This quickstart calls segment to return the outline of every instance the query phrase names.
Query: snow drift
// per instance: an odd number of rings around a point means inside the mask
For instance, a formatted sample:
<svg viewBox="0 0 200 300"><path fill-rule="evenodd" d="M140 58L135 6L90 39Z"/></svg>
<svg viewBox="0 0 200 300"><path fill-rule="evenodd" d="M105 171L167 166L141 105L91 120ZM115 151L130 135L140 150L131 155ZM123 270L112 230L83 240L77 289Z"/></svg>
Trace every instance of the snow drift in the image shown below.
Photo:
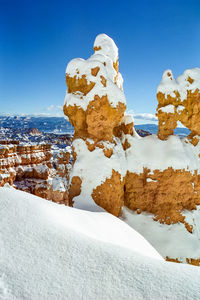
<svg viewBox="0 0 200 300"><path fill-rule="evenodd" d="M196 267L165 262L146 240L122 221L107 213L88 212L56 204L26 193L9 188L0 188L0 247L1 251L0 264L0 298L9 300L22 299L36 300L41 299L124 299L200 299L200 269Z"/></svg>

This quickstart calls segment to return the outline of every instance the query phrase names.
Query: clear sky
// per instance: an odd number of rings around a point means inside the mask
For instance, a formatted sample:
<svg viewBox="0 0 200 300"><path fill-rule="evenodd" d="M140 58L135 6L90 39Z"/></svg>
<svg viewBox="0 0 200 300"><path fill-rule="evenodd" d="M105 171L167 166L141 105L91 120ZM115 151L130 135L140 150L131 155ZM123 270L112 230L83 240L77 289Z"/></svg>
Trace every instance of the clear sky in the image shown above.
<svg viewBox="0 0 200 300"><path fill-rule="evenodd" d="M133 110L136 114L143 113L154 114L157 105L156 94L156 89L161 79L164 70L170 68L176 77L188 68L200 67L200 0L146 0L94 1L26 0L0 0L0 113L58 113L62 107L66 90L65 79L65 69L67 64L72 58L81 57L86 59L93 54L92 48L96 34L105 33L113 38L119 49L120 70L124 79L124 89L127 100L128 109Z"/></svg>

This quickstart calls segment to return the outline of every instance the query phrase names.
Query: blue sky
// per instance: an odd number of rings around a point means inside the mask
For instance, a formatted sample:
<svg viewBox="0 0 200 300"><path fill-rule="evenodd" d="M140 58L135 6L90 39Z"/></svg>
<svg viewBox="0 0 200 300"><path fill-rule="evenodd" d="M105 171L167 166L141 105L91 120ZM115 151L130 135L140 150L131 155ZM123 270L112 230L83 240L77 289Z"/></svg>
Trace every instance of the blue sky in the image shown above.
<svg viewBox="0 0 200 300"><path fill-rule="evenodd" d="M119 49L120 70L124 79L124 90L127 100L128 110L133 110L136 114L143 113L154 114L157 105L156 94L156 89L161 79L164 70L170 68L176 77L188 68L199 67L200 63L200 0L194 0L124 1L63 1L27 0L23 1L17 0L0 0L0 113L23 113L27 114L40 113L60 113L66 91L65 78L65 69L68 62L73 58L78 57L87 58L93 53L92 48L95 36L100 33L105 33L114 39Z"/></svg>

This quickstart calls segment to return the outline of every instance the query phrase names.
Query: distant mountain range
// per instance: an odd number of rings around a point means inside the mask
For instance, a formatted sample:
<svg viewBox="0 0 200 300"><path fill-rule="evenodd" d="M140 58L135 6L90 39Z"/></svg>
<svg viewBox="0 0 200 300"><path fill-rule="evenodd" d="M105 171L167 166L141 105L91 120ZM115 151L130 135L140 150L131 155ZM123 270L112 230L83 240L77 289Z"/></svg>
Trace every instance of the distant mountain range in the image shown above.
<svg viewBox="0 0 200 300"><path fill-rule="evenodd" d="M69 133L73 133L73 128L69 121L63 117L49 117L37 116L39 117L33 116L0 116L0 127L6 128L21 129L27 129L36 128L41 132L62 134ZM154 124L143 124L139 125L135 125L136 130L142 130L150 132L152 134L156 134L158 130L158 126ZM175 129L174 133L180 136L181 137L187 136L190 132L187 128L179 128Z"/></svg>
<svg viewBox="0 0 200 300"><path fill-rule="evenodd" d="M135 129L143 129L141 130L147 131L153 134L157 134L158 129L158 125L152 124L142 124L140 125L134 125ZM186 128L183 128L179 127L174 130L174 134L179 136L182 137L186 136L190 134L190 130Z"/></svg>
<svg viewBox="0 0 200 300"><path fill-rule="evenodd" d="M0 127L4 127L16 129L25 129L36 128L41 132L51 133L49 132L57 133L72 133L74 129L73 128L69 121L63 117L46 117L38 116L40 117L30 116L0 116Z"/></svg>

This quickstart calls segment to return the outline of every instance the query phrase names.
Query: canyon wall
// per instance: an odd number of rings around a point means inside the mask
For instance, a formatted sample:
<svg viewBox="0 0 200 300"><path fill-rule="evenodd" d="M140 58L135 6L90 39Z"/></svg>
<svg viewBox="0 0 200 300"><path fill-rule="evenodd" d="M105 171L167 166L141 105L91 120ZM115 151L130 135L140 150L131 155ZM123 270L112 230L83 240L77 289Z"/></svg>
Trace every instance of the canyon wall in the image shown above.
<svg viewBox="0 0 200 300"><path fill-rule="evenodd" d="M4 186L7 183L16 188L36 195L56 202L68 204L68 194L66 191L68 183L68 173L70 156L70 152L66 152L60 151L55 159L52 158L51 144L20 144L19 141L0 141L0 186Z"/></svg>

